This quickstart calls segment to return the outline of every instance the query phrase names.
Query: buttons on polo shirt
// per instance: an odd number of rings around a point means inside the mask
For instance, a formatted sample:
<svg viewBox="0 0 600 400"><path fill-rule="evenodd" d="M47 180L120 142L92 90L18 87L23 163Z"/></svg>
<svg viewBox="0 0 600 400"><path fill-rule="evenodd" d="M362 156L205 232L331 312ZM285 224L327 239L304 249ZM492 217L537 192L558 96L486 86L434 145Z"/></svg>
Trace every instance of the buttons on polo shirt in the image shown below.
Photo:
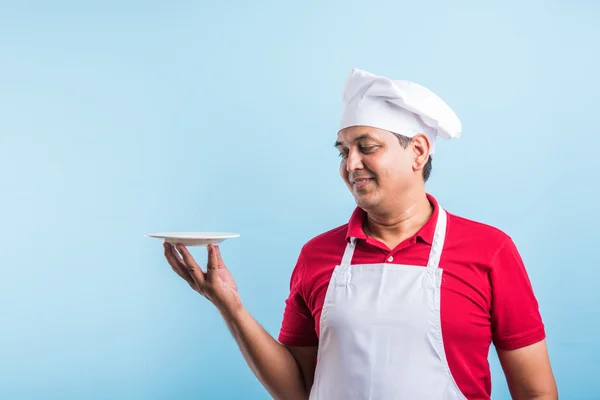
<svg viewBox="0 0 600 400"><path fill-rule="evenodd" d="M390 256L387 260L388 262L392 262L394 258L392 257L394 256Z"/></svg>

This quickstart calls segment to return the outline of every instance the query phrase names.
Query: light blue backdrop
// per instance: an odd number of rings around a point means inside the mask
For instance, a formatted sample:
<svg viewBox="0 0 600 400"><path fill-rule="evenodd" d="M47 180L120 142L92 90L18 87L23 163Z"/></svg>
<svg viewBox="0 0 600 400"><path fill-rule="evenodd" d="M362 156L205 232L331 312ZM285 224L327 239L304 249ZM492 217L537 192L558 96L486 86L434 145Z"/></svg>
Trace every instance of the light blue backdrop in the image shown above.
<svg viewBox="0 0 600 400"><path fill-rule="evenodd" d="M251 374L215 310L173 273L164 260L160 241L143 237L148 232L179 230L238 231L242 237L223 243L222 254L237 280L245 305L270 333L277 335L292 267L302 244L314 235L346 222L355 205L337 173L339 159L333 147L344 79L353 66L426 85L439 94L460 114L465 134L459 141L440 143L428 189L452 212L497 226L513 236L528 267L545 319L554 369L563 399L599 399L598 360L600 353L598 233L598 111L600 84L599 5L591 1L509 1L495 6L474 1L368 2L347 1L269 2L118 1L0 2L0 163L2 195L0 202L0 399L265 399L269 397ZM495 400L510 398L495 353L491 352ZM204 263L204 249L192 251Z"/></svg>

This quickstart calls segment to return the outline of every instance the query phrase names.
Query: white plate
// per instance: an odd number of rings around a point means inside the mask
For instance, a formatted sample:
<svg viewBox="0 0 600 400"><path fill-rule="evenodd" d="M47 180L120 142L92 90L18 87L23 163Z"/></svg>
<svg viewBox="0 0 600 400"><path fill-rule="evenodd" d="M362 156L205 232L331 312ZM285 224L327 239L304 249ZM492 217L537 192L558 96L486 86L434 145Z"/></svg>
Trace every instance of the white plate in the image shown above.
<svg viewBox="0 0 600 400"><path fill-rule="evenodd" d="M219 232L169 232L167 233L157 233L144 235L148 237L162 239L166 242L174 244L179 244L187 246L201 246L211 244L218 244L227 239L240 237L240 235L235 233Z"/></svg>

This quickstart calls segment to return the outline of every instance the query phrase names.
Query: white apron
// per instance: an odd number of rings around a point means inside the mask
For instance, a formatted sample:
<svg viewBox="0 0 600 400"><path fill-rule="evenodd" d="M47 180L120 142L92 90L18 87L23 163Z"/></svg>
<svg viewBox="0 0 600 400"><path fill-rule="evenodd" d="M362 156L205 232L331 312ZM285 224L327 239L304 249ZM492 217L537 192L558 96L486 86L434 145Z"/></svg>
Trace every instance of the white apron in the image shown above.
<svg viewBox="0 0 600 400"><path fill-rule="evenodd" d="M449 370L442 339L440 315L440 290L442 278L442 269L438 267L446 233L446 212L440 208L430 255L427 266L388 264L357 264L351 265L356 239L351 237L340 264L334 269L325 298L320 321L320 335L317 364L314 383L310 395L310 400L425 400L466 399L457 386Z"/></svg>

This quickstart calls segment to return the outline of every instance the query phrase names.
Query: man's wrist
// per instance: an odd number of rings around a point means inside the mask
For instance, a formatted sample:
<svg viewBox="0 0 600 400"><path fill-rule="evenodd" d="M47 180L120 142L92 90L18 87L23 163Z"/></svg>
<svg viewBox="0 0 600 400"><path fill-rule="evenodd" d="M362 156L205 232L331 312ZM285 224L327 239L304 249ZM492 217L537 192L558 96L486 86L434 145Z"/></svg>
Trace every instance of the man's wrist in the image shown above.
<svg viewBox="0 0 600 400"><path fill-rule="evenodd" d="M242 321L247 314L248 314L246 308L241 304L233 308L229 308L225 307L221 308L218 308L218 310L221 315L228 324L236 324Z"/></svg>

